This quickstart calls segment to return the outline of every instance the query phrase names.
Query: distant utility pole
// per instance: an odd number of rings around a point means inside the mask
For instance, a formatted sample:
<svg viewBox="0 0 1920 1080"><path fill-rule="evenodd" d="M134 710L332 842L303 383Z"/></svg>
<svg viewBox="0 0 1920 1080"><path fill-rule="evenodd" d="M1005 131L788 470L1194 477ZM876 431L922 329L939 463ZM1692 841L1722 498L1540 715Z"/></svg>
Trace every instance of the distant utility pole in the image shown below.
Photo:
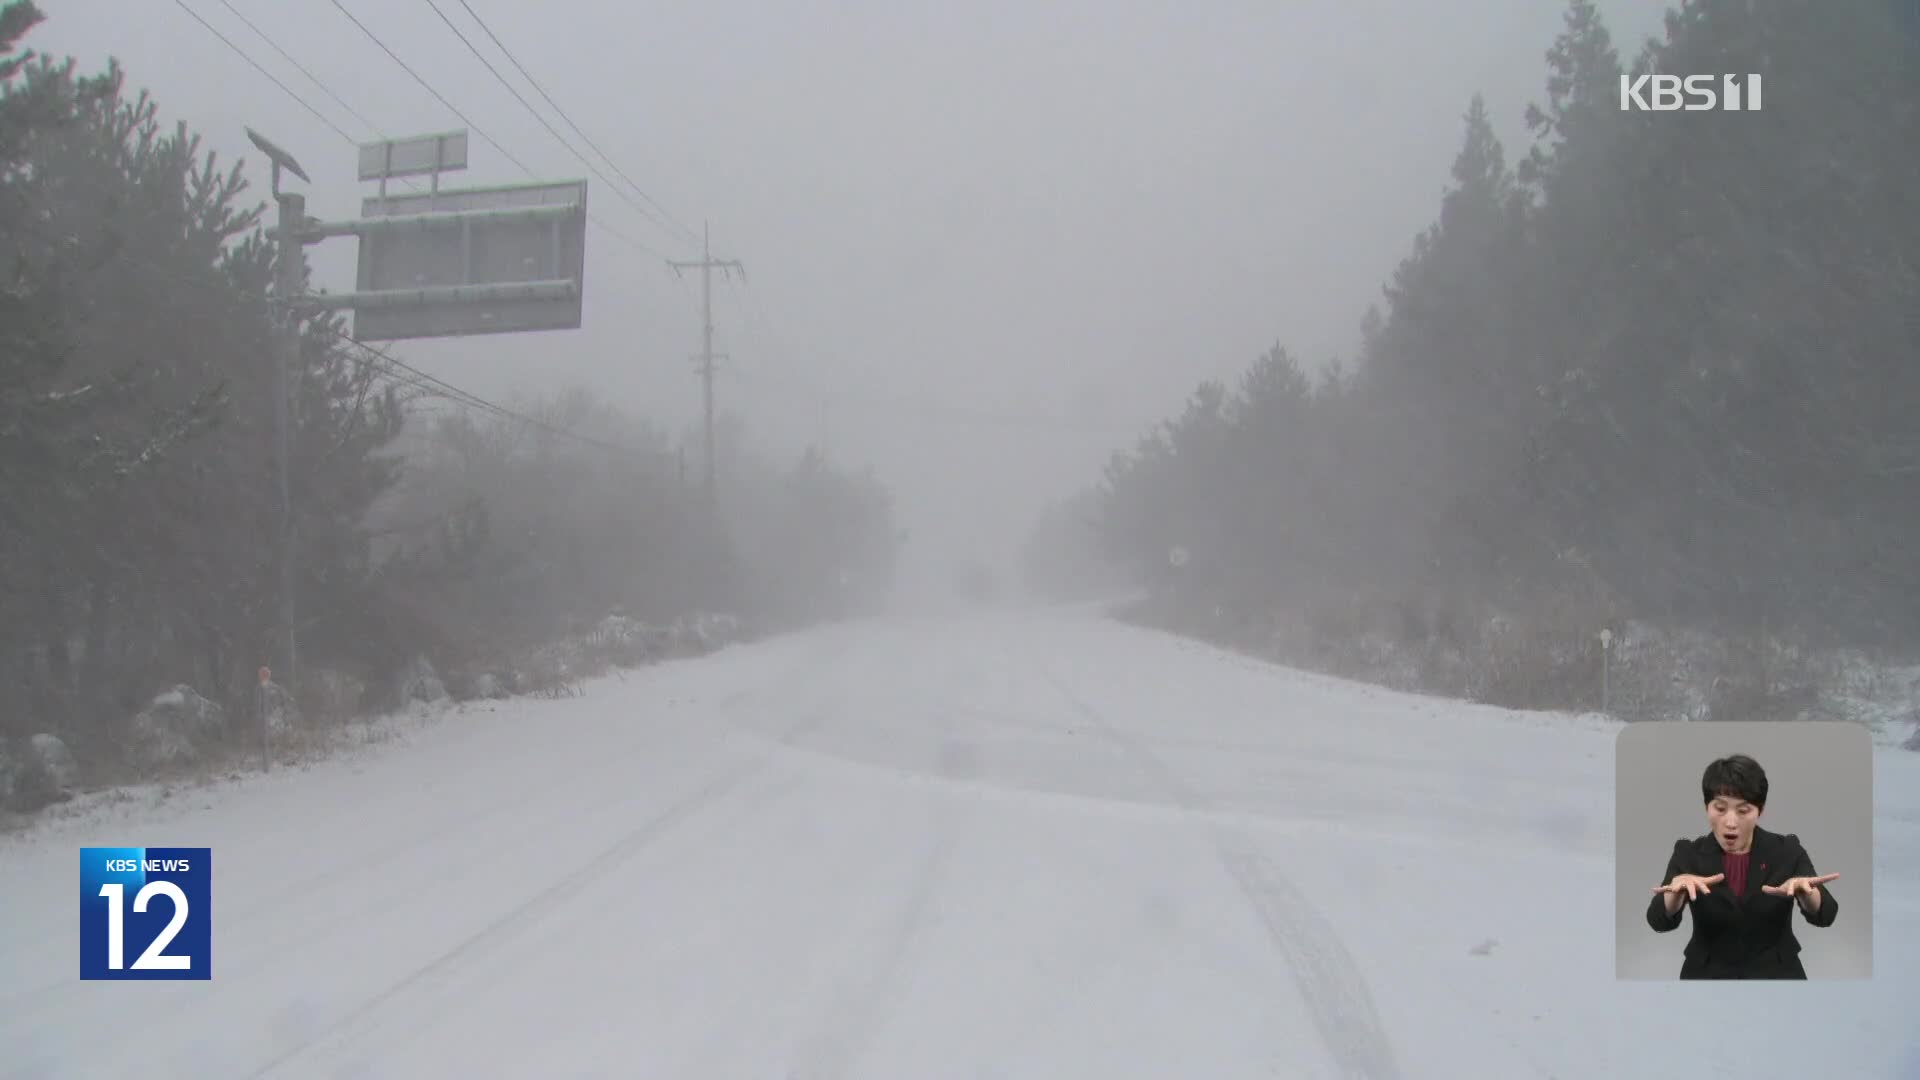
<svg viewBox="0 0 1920 1080"><path fill-rule="evenodd" d="M712 257L708 224L703 221L703 258L697 261L668 261L678 277L682 269L698 268L702 270L703 321L704 339L703 352L695 359L699 362L704 390L704 466L705 498L710 511L716 506L715 426L714 383L716 361L726 357L714 354L711 291L711 272L717 268L728 274L737 269L745 276L744 266L737 260L717 260Z"/></svg>

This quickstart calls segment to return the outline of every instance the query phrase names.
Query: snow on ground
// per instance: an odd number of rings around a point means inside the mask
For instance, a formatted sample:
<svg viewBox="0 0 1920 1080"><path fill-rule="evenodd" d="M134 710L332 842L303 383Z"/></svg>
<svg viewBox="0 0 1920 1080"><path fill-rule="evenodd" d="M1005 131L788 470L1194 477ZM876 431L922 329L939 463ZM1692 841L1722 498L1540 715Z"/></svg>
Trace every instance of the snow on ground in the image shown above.
<svg viewBox="0 0 1920 1080"><path fill-rule="evenodd" d="M0 848L0 1076L357 1077L1315 1077L1920 1076L1912 997L1920 957L1920 755L1885 752L1877 759L1875 981L1717 988L1613 980L1612 722L1459 705L1272 667L1151 632L1060 613L855 622L605 679L580 698L469 709L343 759L55 821ZM77 976L76 849L84 845L211 846L215 863L213 981L198 983L81 983Z"/></svg>

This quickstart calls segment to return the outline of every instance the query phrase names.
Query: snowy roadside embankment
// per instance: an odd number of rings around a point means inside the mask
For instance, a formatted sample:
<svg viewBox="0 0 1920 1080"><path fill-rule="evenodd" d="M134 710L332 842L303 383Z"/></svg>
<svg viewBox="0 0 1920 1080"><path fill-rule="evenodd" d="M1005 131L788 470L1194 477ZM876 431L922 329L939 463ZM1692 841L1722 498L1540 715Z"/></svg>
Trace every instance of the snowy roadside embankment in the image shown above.
<svg viewBox="0 0 1920 1080"><path fill-rule="evenodd" d="M322 668L307 672L302 702L275 681L263 684L252 710L228 710L185 684L166 688L123 724L118 736L116 782L88 783L89 773L64 741L47 732L16 740L0 739L0 830L30 828L37 817L86 815L100 806L139 802L155 806L180 787L232 781L260 767L270 753L273 767L301 767L323 757L392 742L458 708L519 697L577 696L586 682L605 675L670 660L703 656L757 636L747 622L732 616L700 612L661 626L614 614L589 629L493 664L467 665L444 674L423 654L402 665L381 693L353 674Z"/></svg>
<svg viewBox="0 0 1920 1080"><path fill-rule="evenodd" d="M1859 723L1869 728L1877 745L1920 751L1920 662L1850 649L1824 649L1757 634L1735 638L1626 620L1606 642L1549 633L1522 620L1491 616L1484 625L1391 631L1357 616L1334 618L1323 612L1310 619L1280 615L1258 620L1185 612L1162 595L1115 607L1114 615L1125 623L1185 636L1272 662L1400 690L1518 708L1562 712L1599 711L1605 693L1607 714L1627 721L1822 720Z"/></svg>

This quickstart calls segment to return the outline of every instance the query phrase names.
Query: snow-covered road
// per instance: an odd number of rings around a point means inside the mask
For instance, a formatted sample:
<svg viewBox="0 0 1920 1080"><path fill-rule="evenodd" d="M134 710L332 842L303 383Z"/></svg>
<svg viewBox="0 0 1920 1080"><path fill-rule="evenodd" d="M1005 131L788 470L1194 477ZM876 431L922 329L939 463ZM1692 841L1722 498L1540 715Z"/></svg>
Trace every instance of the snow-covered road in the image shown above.
<svg viewBox="0 0 1920 1080"><path fill-rule="evenodd" d="M1870 983L1714 986L1614 981L1612 724L1459 705L1274 668L1153 633L1059 613L878 620L835 626L591 683L582 698L473 707L358 755L49 826L0 844L0 1076L295 1077L1504 1077L1919 1076L1920 755L1883 753L1876 764L1876 978ZM195 983L83 983L77 979L76 849L84 844L213 848L213 980Z"/></svg>

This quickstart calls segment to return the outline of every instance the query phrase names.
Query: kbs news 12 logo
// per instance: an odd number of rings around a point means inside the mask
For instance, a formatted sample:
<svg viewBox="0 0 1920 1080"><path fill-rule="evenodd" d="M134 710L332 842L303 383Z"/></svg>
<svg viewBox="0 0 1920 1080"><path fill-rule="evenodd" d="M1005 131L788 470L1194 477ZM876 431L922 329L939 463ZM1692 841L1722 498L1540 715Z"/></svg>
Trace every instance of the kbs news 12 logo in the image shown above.
<svg viewBox="0 0 1920 1080"><path fill-rule="evenodd" d="M88 847L80 849L80 976L82 980L210 980L210 912L211 857L209 848Z"/></svg>
<svg viewBox="0 0 1920 1080"><path fill-rule="evenodd" d="M1695 75L1691 76L1657 75L1648 73L1632 79L1624 73L1620 77L1620 107L1622 111L1760 111L1762 102L1762 77L1758 74Z"/></svg>

